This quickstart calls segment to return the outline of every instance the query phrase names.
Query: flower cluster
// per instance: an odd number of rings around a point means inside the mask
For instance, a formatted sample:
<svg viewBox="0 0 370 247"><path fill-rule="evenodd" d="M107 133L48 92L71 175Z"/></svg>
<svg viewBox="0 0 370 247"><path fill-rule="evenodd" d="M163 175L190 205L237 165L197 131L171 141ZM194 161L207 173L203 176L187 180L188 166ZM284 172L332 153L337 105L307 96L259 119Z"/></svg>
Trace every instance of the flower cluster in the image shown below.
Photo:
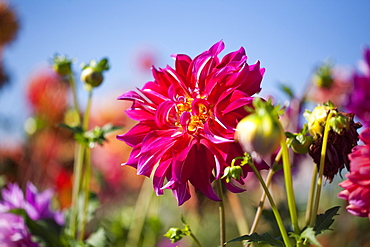
<svg viewBox="0 0 370 247"><path fill-rule="evenodd" d="M221 60L217 57L224 48L224 43L220 41L204 52L192 59L186 55L180 54L174 55L175 61L175 69L168 66L163 69L152 68L154 80L146 83L142 89L125 93L117 99L124 100L129 100L133 102L132 107L126 112L129 117L140 122L125 134L116 137L134 148L126 164L137 169L137 173L141 175L150 176L154 169L153 182L157 195L163 194L163 189L171 189L180 205L190 198L189 182L209 198L213 200L220 200L212 188L211 182L222 177L224 169L229 166L232 159L243 154L240 145L234 141L235 129L238 123L247 113L243 107L252 104L253 96L261 90L260 85L265 70L260 68L259 62L253 65L248 65L244 47L225 55ZM224 182L227 188L234 192L242 191L238 186ZM264 163L257 164L259 169L268 168ZM245 165L243 173L245 177L250 169Z"/></svg>
<svg viewBox="0 0 370 247"><path fill-rule="evenodd" d="M29 217L33 220L53 219L60 225L64 224L64 215L60 212L53 212L51 209L51 201L53 194L49 189L39 193L36 187L28 181L25 196L19 186L16 184L9 183L7 188L2 188L2 202L0 202L0 246L38 246L37 244L31 241L31 236L22 217L9 212L10 210L19 209L24 209Z"/></svg>
<svg viewBox="0 0 370 247"><path fill-rule="evenodd" d="M361 131L360 138L364 143L366 145L360 145L355 147L352 152L349 156L351 167L350 173L346 174L347 180L338 184L345 189L339 193L339 197L344 199L348 201L349 205L347 207L348 212L354 215L362 217L368 217L370 220L370 128Z"/></svg>

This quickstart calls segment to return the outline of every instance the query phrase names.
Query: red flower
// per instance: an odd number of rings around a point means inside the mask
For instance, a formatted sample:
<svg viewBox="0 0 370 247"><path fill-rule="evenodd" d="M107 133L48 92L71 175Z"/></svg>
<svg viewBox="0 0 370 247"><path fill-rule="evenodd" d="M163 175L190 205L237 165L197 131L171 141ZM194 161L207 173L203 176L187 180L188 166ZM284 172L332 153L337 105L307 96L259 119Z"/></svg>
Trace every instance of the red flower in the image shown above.
<svg viewBox="0 0 370 247"><path fill-rule="evenodd" d="M157 195L163 194L163 189L171 189L180 205L190 198L189 182L206 196L213 200L219 200L211 185L212 180L221 178L224 170L230 163L232 159L243 154L241 147L233 140L237 123L247 114L243 107L251 104L253 99L252 95L260 91L260 84L265 70L260 68L259 62L251 66L246 63L247 57L243 48L225 55L221 61L217 56L224 48L224 43L220 41L204 52L193 59L183 54L174 55L175 61L175 69L168 66L163 69L152 68L154 80L146 83L143 88L123 94L117 99L133 101L132 107L126 111L127 115L139 123L124 135L116 136L133 148L129 159L126 164L136 168L139 175L150 176L154 170L153 184ZM234 192L244 191L231 183L224 182L227 188ZM249 167L243 166L243 177L250 171ZM264 163L258 165L259 169L268 168ZM240 178L239 183L244 184Z"/></svg>
<svg viewBox="0 0 370 247"><path fill-rule="evenodd" d="M27 96L31 106L34 113L39 115L43 117L52 123L58 122L62 119L64 112L67 108L68 84L62 81L60 77L52 70L45 69L37 72L32 76L29 83L27 87Z"/></svg>
<svg viewBox="0 0 370 247"><path fill-rule="evenodd" d="M347 211L352 214L357 216L370 218L370 128L366 128L360 135L360 139L366 144L361 146L357 146L353 148L352 152L349 156L351 169L349 174L346 174L347 180L338 184L345 189L339 193L339 197L344 199L348 201Z"/></svg>

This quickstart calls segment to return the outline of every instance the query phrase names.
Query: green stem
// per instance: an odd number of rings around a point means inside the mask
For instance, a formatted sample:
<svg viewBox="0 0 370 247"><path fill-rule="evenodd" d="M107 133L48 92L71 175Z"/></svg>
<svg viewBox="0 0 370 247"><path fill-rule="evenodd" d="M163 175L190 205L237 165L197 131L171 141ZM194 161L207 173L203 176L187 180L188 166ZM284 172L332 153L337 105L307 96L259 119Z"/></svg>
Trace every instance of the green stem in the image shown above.
<svg viewBox="0 0 370 247"><path fill-rule="evenodd" d="M315 164L313 164L313 169L311 183L310 188L309 195L306 208L306 214L305 219L306 225L309 225L310 223L312 211L314 198L316 186L317 178L317 165Z"/></svg>
<svg viewBox="0 0 370 247"><path fill-rule="evenodd" d="M137 247L139 242L140 238L148 212L151 202L153 196L152 183L152 179L144 179L143 183L142 185L136 202L129 229L126 246L129 247Z"/></svg>
<svg viewBox="0 0 370 247"><path fill-rule="evenodd" d="M254 220L252 224L252 226L249 232L249 234L251 234L255 232L263 211L264 205L266 199L266 195L265 191L263 191L259 203ZM282 154L282 149L280 149L276 157L275 156L275 160L270 169L266 179L266 184L267 188L269 188L272 180L272 178L276 171L275 169L277 165L281 158Z"/></svg>
<svg viewBox="0 0 370 247"><path fill-rule="evenodd" d="M69 224L70 234L73 239L75 238L76 234L76 230L78 203L78 197L80 189L82 173L83 159L85 149L82 145L77 143L76 148L76 156L74 164L74 179L73 183L72 194L71 211Z"/></svg>
<svg viewBox="0 0 370 247"><path fill-rule="evenodd" d="M195 244L199 247L202 247L199 241L193 233L191 231L190 236L193 240Z"/></svg>
<svg viewBox="0 0 370 247"><path fill-rule="evenodd" d="M225 211L223 199L222 185L222 181L219 179L218 179L216 184L217 184L218 195L220 199L219 206L220 227L220 246L225 246L226 238L226 234L225 215Z"/></svg>
<svg viewBox="0 0 370 247"><path fill-rule="evenodd" d="M74 108L76 112L76 113L78 116L78 120L77 124L78 126L81 122L79 111L79 105L77 96L76 87L74 79L73 74L70 74L68 77L69 82L71 86L73 96Z"/></svg>
<svg viewBox="0 0 370 247"><path fill-rule="evenodd" d="M237 194L233 193L228 191L227 194L228 205L229 205L233 214L234 218L239 234L242 235L248 232L249 232L249 227L245 218L241 203L239 198Z"/></svg>
<svg viewBox="0 0 370 247"><path fill-rule="evenodd" d="M87 87L88 95L88 99L85 113L84 117L83 124L84 131L87 131L89 122L90 115L92 102L92 87L88 85L87 84L88 88Z"/></svg>
<svg viewBox="0 0 370 247"><path fill-rule="evenodd" d="M84 150L86 151L85 156L85 169L83 185L84 193L84 200L82 217L81 222L81 230L79 234L79 240L83 240L85 232L85 230L87 222L88 206L90 191L89 184L90 186L91 166L91 151L88 147Z"/></svg>
<svg viewBox="0 0 370 247"><path fill-rule="evenodd" d="M317 180L316 193L315 198L314 205L311 217L310 226L312 226L313 227L315 223L318 210L321 193L323 177L325 163L325 159L327 147L327 143L330 129L329 122L334 112L330 111L326 120L326 121L323 138L321 153L319 171L318 179Z"/></svg>
<svg viewBox="0 0 370 247"><path fill-rule="evenodd" d="M282 138L281 142L282 156L283 162L284 178L286 189L288 204L291 219L295 234L300 234L300 229L299 229L297 212L296 207L295 197L292 180L291 168L290 163L289 154L285 138Z"/></svg>
<svg viewBox="0 0 370 247"><path fill-rule="evenodd" d="M292 247L287 233L283 222L277 207L265 183L259 172L253 163L249 163L250 166L260 182L264 190L269 201L276 220L282 236L284 242L286 247Z"/></svg>

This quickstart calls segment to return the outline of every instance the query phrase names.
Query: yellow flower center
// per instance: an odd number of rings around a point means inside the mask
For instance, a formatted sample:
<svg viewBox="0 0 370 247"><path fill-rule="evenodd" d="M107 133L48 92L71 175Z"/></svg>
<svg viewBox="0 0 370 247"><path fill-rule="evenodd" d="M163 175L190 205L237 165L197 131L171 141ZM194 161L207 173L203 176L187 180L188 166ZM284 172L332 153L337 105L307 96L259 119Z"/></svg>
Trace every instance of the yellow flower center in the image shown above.
<svg viewBox="0 0 370 247"><path fill-rule="evenodd" d="M199 128L203 128L204 124L208 118L210 113L209 108L207 105L201 102L197 102L193 105L194 99L192 98L186 98L185 101L176 105L179 118L180 119L183 114L187 112L190 116L186 123L187 129L188 132L195 133ZM175 125L179 127L182 126L182 125L179 120Z"/></svg>

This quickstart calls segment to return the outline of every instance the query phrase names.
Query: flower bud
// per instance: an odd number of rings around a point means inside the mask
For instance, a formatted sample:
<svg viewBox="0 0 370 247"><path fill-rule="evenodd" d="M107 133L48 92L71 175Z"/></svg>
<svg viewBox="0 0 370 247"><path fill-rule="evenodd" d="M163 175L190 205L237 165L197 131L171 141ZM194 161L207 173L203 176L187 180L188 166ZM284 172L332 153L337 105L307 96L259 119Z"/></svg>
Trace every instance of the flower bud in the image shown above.
<svg viewBox="0 0 370 247"><path fill-rule="evenodd" d="M102 72L99 72L90 67L89 67L85 69L84 69L81 74L81 80L86 83L92 86L92 87L96 87L100 85L103 81L104 77L103 78Z"/></svg>
<svg viewBox="0 0 370 247"><path fill-rule="evenodd" d="M269 103L262 103L268 105L266 106L262 106L262 109L256 109L256 112L253 113L241 120L237 126L236 131L236 138L242 147L245 152L250 153L254 151L262 155L262 156L270 154L275 151L278 147L284 135L282 127L278 119L277 115L274 111L272 106L268 107Z"/></svg>
<svg viewBox="0 0 370 247"><path fill-rule="evenodd" d="M67 76L72 74L72 70L71 66L73 61L64 56L55 55L53 60L53 64L52 66L54 71L60 75L61 76Z"/></svg>
<svg viewBox="0 0 370 247"><path fill-rule="evenodd" d="M104 80L103 71L108 70L110 67L106 58L105 58L98 62L94 60L91 61L89 65L82 64L82 68L83 68L81 75L81 80L91 87L98 87L103 81Z"/></svg>
<svg viewBox="0 0 370 247"><path fill-rule="evenodd" d="M243 171L241 167L242 166L229 166L231 167L226 167L224 171L224 174L222 178L225 178L226 182L229 183L231 179L232 178L236 180L240 180L243 176Z"/></svg>
<svg viewBox="0 0 370 247"><path fill-rule="evenodd" d="M328 64L325 64L319 68L314 76L313 81L318 87L329 89L333 85L334 81L332 74L332 66Z"/></svg>

